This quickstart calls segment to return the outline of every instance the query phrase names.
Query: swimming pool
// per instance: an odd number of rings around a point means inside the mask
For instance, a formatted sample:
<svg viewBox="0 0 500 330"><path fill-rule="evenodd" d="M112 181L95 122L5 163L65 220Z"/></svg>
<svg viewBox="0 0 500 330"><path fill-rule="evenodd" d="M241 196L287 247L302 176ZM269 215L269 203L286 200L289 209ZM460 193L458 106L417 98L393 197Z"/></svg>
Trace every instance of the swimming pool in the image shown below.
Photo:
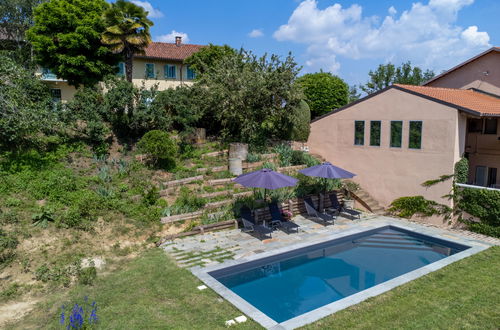
<svg viewBox="0 0 500 330"><path fill-rule="evenodd" d="M281 250L277 253L243 262L228 262L226 267L213 267L209 269L193 271L198 277L241 310L267 328L278 325L291 329L309 323L336 311L388 290L482 249L460 241L454 242L435 236L430 236L392 225L385 225L369 230L363 230L347 235L335 234L333 239L310 245L298 244L297 248L286 251Z"/></svg>

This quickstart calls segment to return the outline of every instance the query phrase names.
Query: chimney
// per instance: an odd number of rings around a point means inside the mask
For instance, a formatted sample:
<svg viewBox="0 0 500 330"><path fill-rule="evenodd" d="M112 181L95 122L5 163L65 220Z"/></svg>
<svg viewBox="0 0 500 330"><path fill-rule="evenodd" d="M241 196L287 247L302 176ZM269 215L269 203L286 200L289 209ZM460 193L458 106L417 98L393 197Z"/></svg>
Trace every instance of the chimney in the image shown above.
<svg viewBox="0 0 500 330"><path fill-rule="evenodd" d="M180 36L176 36L175 38L175 42L176 46L180 46L182 42L182 37Z"/></svg>

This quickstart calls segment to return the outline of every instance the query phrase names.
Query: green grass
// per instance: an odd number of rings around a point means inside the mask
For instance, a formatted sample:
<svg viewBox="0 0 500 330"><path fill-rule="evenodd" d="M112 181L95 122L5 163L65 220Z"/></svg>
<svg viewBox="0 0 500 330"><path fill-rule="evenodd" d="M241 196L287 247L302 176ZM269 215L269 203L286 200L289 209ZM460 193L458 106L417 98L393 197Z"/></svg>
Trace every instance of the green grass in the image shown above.
<svg viewBox="0 0 500 330"><path fill-rule="evenodd" d="M500 321L500 247L494 247L476 255L455 263L447 267L383 294L327 317L304 328L305 329L498 329Z"/></svg>
<svg viewBox="0 0 500 330"><path fill-rule="evenodd" d="M196 287L203 284L187 270L177 267L169 257L160 249L151 249L139 257L122 265L120 269L107 276L99 277L93 286L87 286L79 285L70 291L69 296L63 298L59 296L52 297L48 302L41 304L21 322L10 327L13 328L58 328L58 320L59 308L61 304L69 305L73 302L82 301L84 296L96 301L98 305L99 329L225 329L225 321L243 314L229 303L219 298L213 291L208 289L200 291ZM250 320L234 328L240 329L253 329L260 327L254 322Z"/></svg>

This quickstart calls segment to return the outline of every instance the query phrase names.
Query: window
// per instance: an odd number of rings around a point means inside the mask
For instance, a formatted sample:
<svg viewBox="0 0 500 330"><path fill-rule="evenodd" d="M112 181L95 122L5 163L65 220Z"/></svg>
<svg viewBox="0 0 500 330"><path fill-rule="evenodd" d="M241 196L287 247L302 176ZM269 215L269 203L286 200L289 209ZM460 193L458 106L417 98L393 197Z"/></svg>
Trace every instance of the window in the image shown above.
<svg viewBox="0 0 500 330"><path fill-rule="evenodd" d="M478 132L482 132L482 119L469 118L467 124L468 131L469 133Z"/></svg>
<svg viewBox="0 0 500 330"><path fill-rule="evenodd" d="M485 118L484 133L485 134L497 134L497 119L495 118L487 118L486 120Z"/></svg>
<svg viewBox="0 0 500 330"><path fill-rule="evenodd" d="M188 65L186 69L187 70L187 74L186 77L188 80L192 80L196 78L196 74Z"/></svg>
<svg viewBox="0 0 500 330"><path fill-rule="evenodd" d="M122 77L125 76L125 63L123 62L119 62L118 65L118 70L117 75Z"/></svg>
<svg viewBox="0 0 500 330"><path fill-rule="evenodd" d="M494 187L496 186L497 176L497 168L489 168L488 171L488 186L490 187Z"/></svg>
<svg viewBox="0 0 500 330"><path fill-rule="evenodd" d="M486 186L487 180L487 167L485 166L476 166L475 173L475 185L484 186Z"/></svg>
<svg viewBox="0 0 500 330"><path fill-rule="evenodd" d="M363 121L355 121L355 129L354 144L357 145L364 145L364 134L365 122Z"/></svg>
<svg viewBox="0 0 500 330"><path fill-rule="evenodd" d="M401 148L402 144L402 130L403 122L401 121L391 121L390 140L390 147Z"/></svg>
<svg viewBox="0 0 500 330"><path fill-rule="evenodd" d="M62 98L61 95L61 89L50 89L51 97L53 102L55 103L60 102Z"/></svg>
<svg viewBox="0 0 500 330"><path fill-rule="evenodd" d="M147 63L145 67L145 74L146 78L155 78L155 68L154 64L148 63Z"/></svg>
<svg viewBox="0 0 500 330"><path fill-rule="evenodd" d="M414 149L421 149L422 131L422 121L410 121L409 130L409 148Z"/></svg>
<svg viewBox="0 0 500 330"><path fill-rule="evenodd" d="M164 66L164 77L168 79L175 79L176 77L176 66L174 65L168 65L168 64Z"/></svg>
<svg viewBox="0 0 500 330"><path fill-rule="evenodd" d="M370 146L380 146L381 126L381 121L371 121L370 124Z"/></svg>

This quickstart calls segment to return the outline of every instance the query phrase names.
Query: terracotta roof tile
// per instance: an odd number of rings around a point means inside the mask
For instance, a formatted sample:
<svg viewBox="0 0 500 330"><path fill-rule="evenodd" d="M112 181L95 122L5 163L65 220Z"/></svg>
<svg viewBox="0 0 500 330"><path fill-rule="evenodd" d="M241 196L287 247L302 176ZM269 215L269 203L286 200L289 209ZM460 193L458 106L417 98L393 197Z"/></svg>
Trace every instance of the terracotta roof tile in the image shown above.
<svg viewBox="0 0 500 330"><path fill-rule="evenodd" d="M174 43L152 42L145 50L145 55L137 55L138 58L153 58L169 60L182 61L198 51L205 46L200 45L188 44L182 44L178 46Z"/></svg>
<svg viewBox="0 0 500 330"><path fill-rule="evenodd" d="M393 85L398 89L407 91L414 94L423 96L434 100L443 102L465 111L474 112L478 115L485 116L500 116L500 98L499 98L471 90L444 88L419 86L398 84Z"/></svg>

